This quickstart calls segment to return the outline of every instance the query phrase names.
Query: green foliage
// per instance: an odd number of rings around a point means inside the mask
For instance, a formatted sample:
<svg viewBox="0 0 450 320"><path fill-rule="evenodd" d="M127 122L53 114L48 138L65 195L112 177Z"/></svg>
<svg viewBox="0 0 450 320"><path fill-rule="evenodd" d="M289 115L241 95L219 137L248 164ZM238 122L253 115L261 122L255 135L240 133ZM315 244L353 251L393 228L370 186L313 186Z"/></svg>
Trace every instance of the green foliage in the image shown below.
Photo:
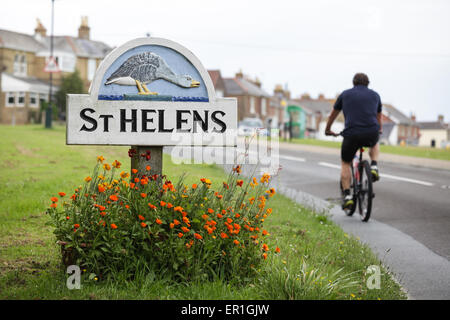
<svg viewBox="0 0 450 320"><path fill-rule="evenodd" d="M56 101L57 109L65 112L66 108L66 94L79 94L84 93L84 85L79 73L77 69L76 71L65 77L63 77L58 91L56 92L55 97Z"/></svg>
<svg viewBox="0 0 450 320"><path fill-rule="evenodd" d="M240 169L233 171L217 192L211 189L211 179L201 178L198 184L187 187L181 178L175 187L166 177L161 178L146 172L139 173L134 169L130 182L128 173L122 171L116 179L115 172L122 165L117 161L112 162L112 167L100 156L91 177L86 177L84 185L77 188L69 201L65 201L65 192L51 198L52 204L47 212L51 217L58 243L62 246L63 260L66 265L78 264L101 279L123 277L131 280L138 271L157 274L157 280L163 277L182 281L205 280L248 280L256 275L255 270L267 256L268 245L259 241L269 234L263 228L263 222L272 212L272 208L266 208L266 201L275 193L273 189L268 190L269 176L264 174L259 183L255 180L246 183L239 178Z"/></svg>

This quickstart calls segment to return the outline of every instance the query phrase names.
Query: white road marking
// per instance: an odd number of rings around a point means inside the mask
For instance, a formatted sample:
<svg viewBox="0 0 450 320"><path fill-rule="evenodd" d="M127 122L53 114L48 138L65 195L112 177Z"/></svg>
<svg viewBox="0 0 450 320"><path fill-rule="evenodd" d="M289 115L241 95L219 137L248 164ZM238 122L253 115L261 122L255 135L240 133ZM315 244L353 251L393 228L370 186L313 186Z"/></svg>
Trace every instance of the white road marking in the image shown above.
<svg viewBox="0 0 450 320"><path fill-rule="evenodd" d="M322 166L333 168L337 169L341 169L341 166L335 164L324 162L319 162L318 164Z"/></svg>
<svg viewBox="0 0 450 320"><path fill-rule="evenodd" d="M306 159L298 157L288 156L283 155L279 155L279 158L282 159L301 162L306 162Z"/></svg>
<svg viewBox="0 0 450 320"><path fill-rule="evenodd" d="M393 175L381 173L380 176L381 177L397 180L407 182L428 186L434 186L434 183L404 177ZM330 163L324 162L319 162L318 164L322 166L338 169L342 168L338 165Z"/></svg>

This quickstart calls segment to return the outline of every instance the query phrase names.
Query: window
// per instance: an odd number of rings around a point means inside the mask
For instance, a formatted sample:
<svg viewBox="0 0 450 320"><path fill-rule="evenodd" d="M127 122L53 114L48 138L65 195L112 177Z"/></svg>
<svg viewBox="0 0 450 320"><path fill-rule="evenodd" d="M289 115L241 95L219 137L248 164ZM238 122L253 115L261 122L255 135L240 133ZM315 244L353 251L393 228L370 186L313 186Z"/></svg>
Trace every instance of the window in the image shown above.
<svg viewBox="0 0 450 320"><path fill-rule="evenodd" d="M255 102L254 97L250 97L249 100L250 98L250 114L254 114L255 112Z"/></svg>
<svg viewBox="0 0 450 320"><path fill-rule="evenodd" d="M264 117L266 114L266 100L267 99L263 98L261 100L261 113Z"/></svg>
<svg viewBox="0 0 450 320"><path fill-rule="evenodd" d="M13 92L7 92L6 95L6 101L5 106L7 107L11 107L15 105L15 93Z"/></svg>
<svg viewBox="0 0 450 320"><path fill-rule="evenodd" d="M18 92L17 95L17 102L16 106L23 107L25 104L25 93L23 92Z"/></svg>
<svg viewBox="0 0 450 320"><path fill-rule="evenodd" d="M26 55L22 54L16 54L14 58L13 71L14 75L25 76L27 75L27 66Z"/></svg>
<svg viewBox="0 0 450 320"><path fill-rule="evenodd" d="M96 69L96 60L94 59L88 59L88 64L87 69L88 67L87 73L87 77L89 81L91 81L93 80Z"/></svg>
<svg viewBox="0 0 450 320"><path fill-rule="evenodd" d="M30 103L30 107L37 108L38 106L38 94L36 93L30 93L29 95Z"/></svg>

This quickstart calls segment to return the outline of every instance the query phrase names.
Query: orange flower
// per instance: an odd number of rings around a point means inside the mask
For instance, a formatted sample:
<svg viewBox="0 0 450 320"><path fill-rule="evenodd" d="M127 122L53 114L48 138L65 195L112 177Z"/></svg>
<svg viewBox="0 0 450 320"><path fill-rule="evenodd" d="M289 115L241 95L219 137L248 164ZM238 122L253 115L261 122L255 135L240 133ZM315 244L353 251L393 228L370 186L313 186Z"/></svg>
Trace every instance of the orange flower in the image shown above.
<svg viewBox="0 0 450 320"><path fill-rule="evenodd" d="M108 171L111 169L110 165L106 163L103 165L103 168Z"/></svg>
<svg viewBox="0 0 450 320"><path fill-rule="evenodd" d="M264 243L262 247L264 251L269 251L269 246L268 248L267 244Z"/></svg>
<svg viewBox="0 0 450 320"><path fill-rule="evenodd" d="M222 218L223 216L223 215L218 213L217 216L218 218Z"/></svg>
<svg viewBox="0 0 450 320"><path fill-rule="evenodd" d="M121 163L119 161L115 160L114 161L112 164L113 167L118 169L119 167L120 169Z"/></svg>
<svg viewBox="0 0 450 320"><path fill-rule="evenodd" d="M239 245L239 241L238 240L234 240L233 242L235 245Z"/></svg>
<svg viewBox="0 0 450 320"><path fill-rule="evenodd" d="M185 233L189 232L191 230L187 229L189 228L183 227L180 229Z"/></svg>
<svg viewBox="0 0 450 320"><path fill-rule="evenodd" d="M226 239L224 238L228 238L228 235L225 233L223 232L220 234L221 238Z"/></svg>
<svg viewBox="0 0 450 320"><path fill-rule="evenodd" d="M197 233L194 233L194 237L199 240L202 239L204 238L199 234Z"/></svg>
<svg viewBox="0 0 450 320"><path fill-rule="evenodd" d="M151 170L151 166L147 165L146 167L146 171L150 171Z"/></svg>
<svg viewBox="0 0 450 320"><path fill-rule="evenodd" d="M192 187L192 189L196 189L197 188L197 184L193 184Z"/></svg>
<svg viewBox="0 0 450 320"><path fill-rule="evenodd" d="M101 185L98 185L98 190L101 194L102 193L105 191L105 187Z"/></svg>
<svg viewBox="0 0 450 320"><path fill-rule="evenodd" d="M129 177L129 173L127 173L123 171L120 173L121 178L124 179Z"/></svg>
<svg viewBox="0 0 450 320"><path fill-rule="evenodd" d="M139 195L143 198L144 198L148 195L146 193L142 193Z"/></svg>
<svg viewBox="0 0 450 320"><path fill-rule="evenodd" d="M140 223L141 227L145 228L147 225L146 223L142 222L141 221L141 225Z"/></svg>
<svg viewBox="0 0 450 320"><path fill-rule="evenodd" d="M80 227L80 225L78 224L74 224L74 228L76 228L76 229Z"/></svg>
<svg viewBox="0 0 450 320"><path fill-rule="evenodd" d="M265 261L267 257L267 253L263 253L263 257Z"/></svg>
<svg viewBox="0 0 450 320"><path fill-rule="evenodd" d="M139 220L143 221L144 219L145 221L145 217L141 216L143 215L138 215Z"/></svg>
<svg viewBox="0 0 450 320"><path fill-rule="evenodd" d="M176 219L173 220L174 225L179 225L180 223L181 222Z"/></svg>
<svg viewBox="0 0 450 320"><path fill-rule="evenodd" d="M173 224L175 223L170 223L169 225L171 229L173 229L175 225Z"/></svg>
<svg viewBox="0 0 450 320"><path fill-rule="evenodd" d="M52 208L56 208L57 206L57 204L55 203L53 203L49 206Z"/></svg>
<svg viewBox="0 0 450 320"><path fill-rule="evenodd" d="M174 206L170 203L167 203L167 208L169 208L169 209L173 207Z"/></svg>
<svg viewBox="0 0 450 320"><path fill-rule="evenodd" d="M61 192L58 193L60 197L64 197L66 194L67 193Z"/></svg>
<svg viewBox="0 0 450 320"><path fill-rule="evenodd" d="M54 203L58 201L58 198L56 197L52 197L51 199L52 203L53 201Z"/></svg>
<svg viewBox="0 0 450 320"><path fill-rule="evenodd" d="M267 230L263 230L262 233L264 236L268 235L269 234Z"/></svg>
<svg viewBox="0 0 450 320"><path fill-rule="evenodd" d="M148 207L149 205L150 209L155 210L156 208L156 206L152 205L154 204L148 203Z"/></svg>
<svg viewBox="0 0 450 320"><path fill-rule="evenodd" d="M102 156L97 156L97 161L103 163L103 161L106 159Z"/></svg>
<svg viewBox="0 0 450 320"><path fill-rule="evenodd" d="M109 198L111 199L109 200L116 201L118 200L118 197L115 195L111 195Z"/></svg>
<svg viewBox="0 0 450 320"><path fill-rule="evenodd" d="M214 214L214 210L210 208L208 208L208 213L212 214L213 212Z"/></svg>
<svg viewBox="0 0 450 320"><path fill-rule="evenodd" d="M280 253L280 248L277 246L275 250L276 253Z"/></svg>
<svg viewBox="0 0 450 320"><path fill-rule="evenodd" d="M89 182L93 179L89 176L88 176L84 179L86 182Z"/></svg>
<svg viewBox="0 0 450 320"><path fill-rule="evenodd" d="M184 209L180 206L176 206L174 209L175 212L179 211L180 212L184 211L182 210Z"/></svg>
<svg viewBox="0 0 450 320"><path fill-rule="evenodd" d="M184 234L182 233L178 233L178 237L180 238L183 237Z"/></svg>
<svg viewBox="0 0 450 320"><path fill-rule="evenodd" d="M66 220L69 220L71 218L68 216L67 215Z"/></svg>
<svg viewBox="0 0 450 320"><path fill-rule="evenodd" d="M239 218L240 216L239 212L238 214L237 212L235 215L235 218Z"/></svg>
<svg viewBox="0 0 450 320"><path fill-rule="evenodd" d="M133 174L139 173L138 172L138 170L137 169L133 169L131 170Z"/></svg>
<svg viewBox="0 0 450 320"><path fill-rule="evenodd" d="M209 216L205 214L203 214L202 217L204 220L208 220Z"/></svg>
<svg viewBox="0 0 450 320"><path fill-rule="evenodd" d="M113 229L117 229L117 225L113 223L112 225L111 223L111 228Z"/></svg>
<svg viewBox="0 0 450 320"><path fill-rule="evenodd" d="M159 217L157 220L156 218L156 223L160 225L161 224L163 223L161 219L160 221Z"/></svg>
<svg viewBox="0 0 450 320"><path fill-rule="evenodd" d="M160 201L160 206L164 207L165 205L166 207L166 202L162 201Z"/></svg>
<svg viewBox="0 0 450 320"><path fill-rule="evenodd" d="M244 181L242 180L237 180L236 184L238 185L236 186L242 187Z"/></svg>

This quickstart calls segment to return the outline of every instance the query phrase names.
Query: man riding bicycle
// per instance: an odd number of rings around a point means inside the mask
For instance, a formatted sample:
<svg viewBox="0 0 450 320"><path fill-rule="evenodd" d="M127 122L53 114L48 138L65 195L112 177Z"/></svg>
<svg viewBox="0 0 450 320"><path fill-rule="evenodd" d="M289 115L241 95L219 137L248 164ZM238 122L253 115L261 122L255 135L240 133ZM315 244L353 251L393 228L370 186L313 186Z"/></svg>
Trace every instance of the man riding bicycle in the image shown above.
<svg viewBox="0 0 450 320"><path fill-rule="evenodd" d="M325 131L326 136L339 136L335 132L331 131L331 126L342 109L345 120L345 128L342 134L344 138L341 147L341 182L344 193L342 208L347 209L351 207L354 203L353 198L350 193L351 177L351 163L358 149L365 147L370 147L369 155L371 159L371 170L373 181L379 180L379 173L377 163L379 152L379 146L378 142L382 129L382 123L381 119L382 105L380 97L376 92L368 88L369 80L366 74L362 73L356 73L353 78L353 83L354 87L343 92L338 96L328 120Z"/></svg>

